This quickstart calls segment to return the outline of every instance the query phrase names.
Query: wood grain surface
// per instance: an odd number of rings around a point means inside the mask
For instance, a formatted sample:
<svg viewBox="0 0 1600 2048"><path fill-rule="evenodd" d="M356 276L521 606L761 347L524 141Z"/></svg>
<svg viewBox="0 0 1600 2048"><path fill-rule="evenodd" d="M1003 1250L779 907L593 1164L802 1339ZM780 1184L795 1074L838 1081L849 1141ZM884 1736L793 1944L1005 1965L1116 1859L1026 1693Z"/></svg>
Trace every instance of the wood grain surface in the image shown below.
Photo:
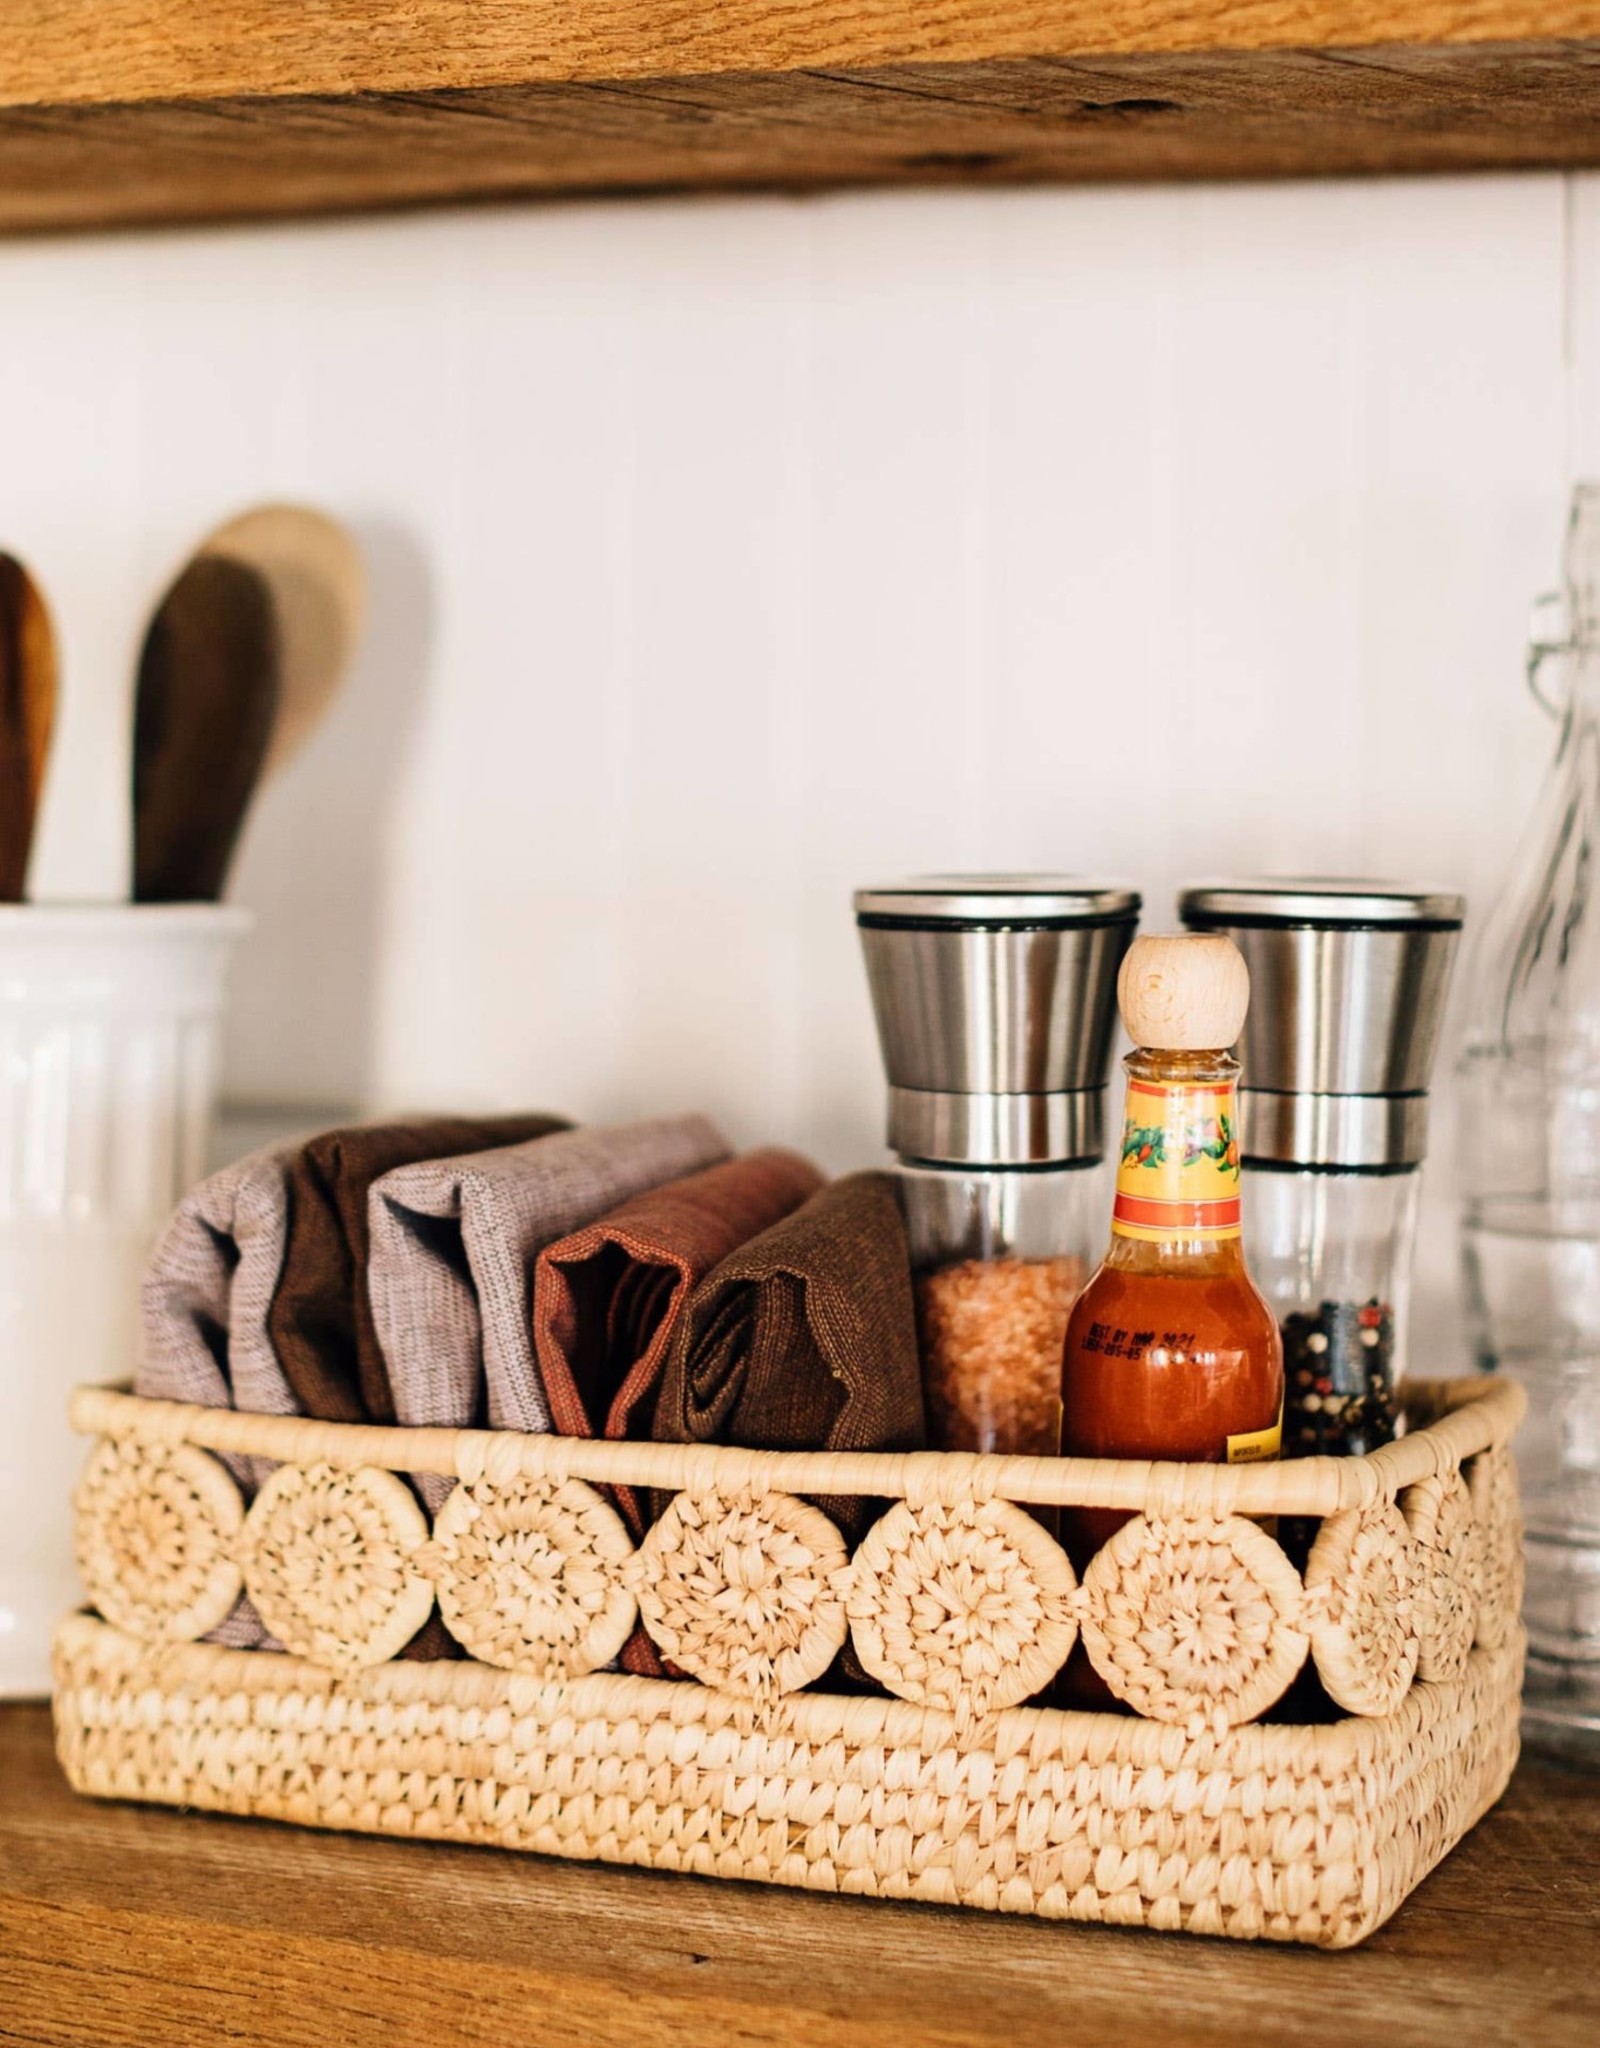
<svg viewBox="0 0 1600 2048"><path fill-rule="evenodd" d="M139 104L0 107L0 233L227 220L560 195L708 189L799 189L857 183L1225 178L1576 166L1600 163L1600 41L1057 59L1040 57L834 71L816 68L336 97L232 98Z"/></svg>
<svg viewBox="0 0 1600 2048"><path fill-rule="evenodd" d="M541 2048L1030 2048L1357 2048L1592 2048L1600 1945L1600 1782L1525 1762L1505 1800L1371 1943L1342 1955L1035 1923L544 1861L488 1851L337 1836L77 1800L56 1772L44 1708L0 1705L0 2042L108 2048L189 2048L222 2040L271 2048L396 2048L535 2043Z"/></svg>
<svg viewBox="0 0 1600 2048"><path fill-rule="evenodd" d="M1559 39L1600 35L1597 0L718 0L583 0L334 0L303 8L260 0L10 0L0 14L0 102L18 105L255 95L414 92L538 82L628 79L1065 55Z"/></svg>

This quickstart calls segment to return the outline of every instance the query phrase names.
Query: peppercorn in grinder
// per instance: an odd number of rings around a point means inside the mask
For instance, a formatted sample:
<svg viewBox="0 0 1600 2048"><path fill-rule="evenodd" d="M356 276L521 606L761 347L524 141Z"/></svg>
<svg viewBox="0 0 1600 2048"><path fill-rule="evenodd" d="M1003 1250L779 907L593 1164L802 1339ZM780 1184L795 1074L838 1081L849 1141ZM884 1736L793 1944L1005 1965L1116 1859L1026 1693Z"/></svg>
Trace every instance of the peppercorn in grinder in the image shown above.
<svg viewBox="0 0 1600 2048"><path fill-rule="evenodd" d="M1252 1275L1279 1318L1284 1344L1286 1396L1283 1454L1362 1454L1390 1440L1400 1427L1397 1388L1404 1369L1420 1173L1427 1147L1428 1085L1465 904L1457 895L1375 882L1294 880L1215 883L1187 888L1179 898L1182 920L1193 931L1227 934L1246 957L1254 993L1240 1043L1246 1250Z"/></svg>
<svg viewBox="0 0 1600 2048"><path fill-rule="evenodd" d="M1104 1205L1105 1099L1114 1029L1116 975L1138 923L1139 897L1121 886L1048 875L929 876L856 893L854 904L889 1085L888 1142L899 1157L899 1181L914 1270L930 1444L937 1448L1051 1456L1058 1443L1060 1354L1069 1310L1099 1250Z"/></svg>

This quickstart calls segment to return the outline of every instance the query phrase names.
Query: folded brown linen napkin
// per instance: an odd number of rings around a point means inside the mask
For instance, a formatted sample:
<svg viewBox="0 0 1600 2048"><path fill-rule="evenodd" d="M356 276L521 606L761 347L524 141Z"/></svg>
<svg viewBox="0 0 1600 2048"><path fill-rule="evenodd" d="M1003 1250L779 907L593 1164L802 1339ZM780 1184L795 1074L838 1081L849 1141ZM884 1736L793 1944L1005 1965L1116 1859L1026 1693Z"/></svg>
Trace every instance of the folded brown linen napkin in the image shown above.
<svg viewBox="0 0 1600 2048"><path fill-rule="evenodd" d="M772 1449L912 1450L924 1444L924 1418L908 1250L892 1176L862 1172L827 1185L796 1211L729 1255L695 1289L668 1352L652 1433L661 1442L713 1442ZM849 1497L818 1502L854 1542L874 1517L876 1504Z"/></svg>
<svg viewBox="0 0 1600 2048"><path fill-rule="evenodd" d="M370 1308L400 1421L468 1426L487 1420L492 1427L547 1434L552 1426L533 1352L532 1308L535 1262L545 1247L631 1198L726 1158L727 1143L708 1119L688 1116L577 1130L463 1157L437 1158L397 1169L372 1186L370 1206ZM423 1475L418 1482L428 1505L436 1509L450 1482Z"/></svg>
<svg viewBox="0 0 1600 2048"><path fill-rule="evenodd" d="M368 1300L368 1193L377 1179L403 1165L518 1143L569 1128L566 1120L544 1112L490 1117L421 1117L334 1130L310 1140L293 1155L289 1170L290 1216L280 1281L266 1323L273 1348L300 1411L322 1420L391 1423L398 1419Z"/></svg>
<svg viewBox="0 0 1600 2048"><path fill-rule="evenodd" d="M670 1340L695 1285L729 1254L797 1209L825 1183L814 1164L792 1152L767 1147L638 1196L543 1250L536 1264L532 1332L540 1380L553 1429L566 1437L646 1438ZM630 1489L618 1489L617 1501L637 1540L644 1534L644 1518Z"/></svg>

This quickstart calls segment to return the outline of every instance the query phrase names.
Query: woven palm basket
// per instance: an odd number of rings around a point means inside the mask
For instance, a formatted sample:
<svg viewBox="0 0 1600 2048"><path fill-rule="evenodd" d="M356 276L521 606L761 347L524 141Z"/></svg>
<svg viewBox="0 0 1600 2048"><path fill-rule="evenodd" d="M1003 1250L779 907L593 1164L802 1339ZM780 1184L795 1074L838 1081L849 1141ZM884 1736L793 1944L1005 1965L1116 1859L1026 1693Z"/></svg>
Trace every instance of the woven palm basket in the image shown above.
<svg viewBox="0 0 1600 2048"><path fill-rule="evenodd" d="M1481 1380L1413 1389L1409 1434L1370 1457L1234 1467L969 1456L776 1453L325 1424L148 1401L105 1388L77 1392L75 1426L98 1437L78 1493L78 1557L93 1609L65 1620L55 1643L59 1757L79 1791L295 1822L1066 1919L1347 1947L1382 1923L1503 1790L1515 1761L1522 1666L1520 1517L1509 1443L1523 1404L1514 1384ZM1026 1503L1131 1511L1080 1580ZM1128 1713L1082 1713L1030 1706L1079 1640ZM597 1486L621 1484L676 1496L637 1549ZM845 1494L891 1503L852 1557L812 1499ZM1308 1659L1343 1718L1264 1721ZM241 1651L205 1641L244 1593L283 1649ZM653 1680L607 1669L638 1622L685 1678ZM393 1661L436 1606L466 1661ZM1268 1528L1290 1514L1321 1522L1302 1575ZM828 1688L845 1642L889 1697ZM458 1480L430 1525L401 1472ZM248 1507L233 1470L262 1482Z"/></svg>

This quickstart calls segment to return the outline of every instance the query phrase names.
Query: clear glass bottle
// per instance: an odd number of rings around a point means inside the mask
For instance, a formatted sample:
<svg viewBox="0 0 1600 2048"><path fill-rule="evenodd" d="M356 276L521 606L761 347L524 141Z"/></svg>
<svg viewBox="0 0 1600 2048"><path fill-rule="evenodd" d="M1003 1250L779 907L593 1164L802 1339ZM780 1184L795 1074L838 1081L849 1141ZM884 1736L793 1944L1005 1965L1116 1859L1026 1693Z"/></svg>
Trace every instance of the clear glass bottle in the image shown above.
<svg viewBox="0 0 1600 2048"><path fill-rule="evenodd" d="M1524 1613L1531 1651L1523 1721L1526 1738L1600 1766L1600 907L1594 888L1600 824L1600 485L1589 482L1573 493L1565 566L1563 627L1535 638L1527 670L1534 693L1560 719L1560 737L1541 801L1476 955L1461 1080L1460 1131L1464 1281L1479 1363L1522 1380L1530 1409L1517 1441L1529 1568Z"/></svg>
<svg viewBox="0 0 1600 2048"><path fill-rule="evenodd" d="M1060 1443L1060 1354L1070 1309L1088 1274L1102 1231L1104 1175L1092 1161L1073 1166L990 1168L904 1162L899 1172L910 1247L931 1444L943 1449L1054 1456Z"/></svg>
<svg viewBox="0 0 1600 2048"><path fill-rule="evenodd" d="M1362 1455L1399 1433L1397 1390L1406 1368L1410 1294L1420 1178L1417 1167L1390 1172L1358 1172L1265 1164L1246 1155L1245 1239L1250 1273L1278 1319L1284 1347L1285 1403L1283 1455Z"/></svg>

